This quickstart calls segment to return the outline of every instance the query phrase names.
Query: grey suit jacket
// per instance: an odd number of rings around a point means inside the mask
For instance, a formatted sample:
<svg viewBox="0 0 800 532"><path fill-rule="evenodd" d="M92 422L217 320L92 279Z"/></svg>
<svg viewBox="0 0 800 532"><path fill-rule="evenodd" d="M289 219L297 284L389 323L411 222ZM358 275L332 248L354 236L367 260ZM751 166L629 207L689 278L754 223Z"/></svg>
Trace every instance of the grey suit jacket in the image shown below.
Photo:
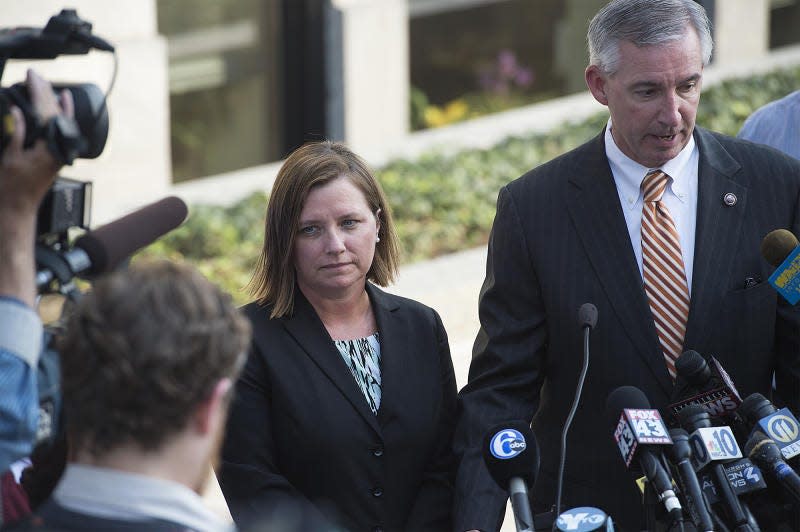
<svg viewBox="0 0 800 532"><path fill-rule="evenodd" d="M295 293L295 310L291 317L269 319L270 309L253 303L244 308L253 325L254 336L250 356L237 386L228 425L219 480L233 517L239 525L268 516L275 523L283 510L309 505L303 512L319 510L326 520L352 531L449 530L455 460L450 445L455 422L456 386L446 333L436 311L419 303L387 293L368 283L367 289L378 326L381 351L382 400L376 417L314 310L298 289Z"/></svg>
<svg viewBox="0 0 800 532"><path fill-rule="evenodd" d="M578 308L587 301L597 306L599 318L591 339L591 358L581 401L569 434L562 509L586 505L603 508L625 529L636 529L641 521L641 497L621 459L612 438L613 426L603 413L608 394L621 385L633 385L644 391L654 409L668 405L673 386L665 366L601 136L527 173L500 190L479 309L481 328L475 343L468 385L462 390L455 446L461 460L456 484L455 529L497 530L507 496L488 476L480 455L480 440L491 425L512 419L530 420L541 450L541 466L532 497L536 511L549 510L554 503L561 431L574 396L582 358L582 337L577 318ZM780 299L766 281L772 269L760 255L761 240L772 229L787 228L798 234L800 227L800 163L776 151L697 128L694 135L700 152L696 241L690 309L684 348L716 356L730 373L743 396L757 391L769 396L773 371L777 372L778 394L796 409L800 403L800 313ZM722 198L729 191L737 196L737 204L727 207ZM745 289L747 277L763 282Z"/></svg>

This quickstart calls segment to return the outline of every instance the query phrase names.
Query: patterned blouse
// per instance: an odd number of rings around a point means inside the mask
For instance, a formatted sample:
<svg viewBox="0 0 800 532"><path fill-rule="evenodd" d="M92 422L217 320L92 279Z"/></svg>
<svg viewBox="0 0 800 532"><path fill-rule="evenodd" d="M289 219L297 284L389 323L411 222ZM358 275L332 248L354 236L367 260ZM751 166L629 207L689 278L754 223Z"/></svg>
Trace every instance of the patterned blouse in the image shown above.
<svg viewBox="0 0 800 532"><path fill-rule="evenodd" d="M381 400L380 346L377 332L368 337L349 340L335 340L334 342L359 387L364 395L373 414L377 414Z"/></svg>

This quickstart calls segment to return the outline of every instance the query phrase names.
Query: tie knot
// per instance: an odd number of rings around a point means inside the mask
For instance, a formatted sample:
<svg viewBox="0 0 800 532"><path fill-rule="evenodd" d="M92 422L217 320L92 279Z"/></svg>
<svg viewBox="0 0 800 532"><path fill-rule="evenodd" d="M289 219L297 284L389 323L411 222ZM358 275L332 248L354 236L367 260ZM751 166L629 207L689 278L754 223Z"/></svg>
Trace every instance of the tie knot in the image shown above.
<svg viewBox="0 0 800 532"><path fill-rule="evenodd" d="M644 197L644 202L657 202L661 200L667 185L669 178L669 176L660 170L656 170L647 174L642 181L641 187Z"/></svg>

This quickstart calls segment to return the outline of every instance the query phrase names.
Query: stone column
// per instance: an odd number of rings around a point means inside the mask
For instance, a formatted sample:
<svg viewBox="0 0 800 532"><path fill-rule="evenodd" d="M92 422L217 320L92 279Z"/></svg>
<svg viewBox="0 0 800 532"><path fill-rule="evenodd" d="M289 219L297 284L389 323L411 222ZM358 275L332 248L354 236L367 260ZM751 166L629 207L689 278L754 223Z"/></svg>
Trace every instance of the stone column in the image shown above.
<svg viewBox="0 0 800 532"><path fill-rule="evenodd" d="M328 122L332 136L342 138L358 153L366 155L372 150L404 137L409 129L408 9L406 0L330 0L327 39L328 84L330 91Z"/></svg>

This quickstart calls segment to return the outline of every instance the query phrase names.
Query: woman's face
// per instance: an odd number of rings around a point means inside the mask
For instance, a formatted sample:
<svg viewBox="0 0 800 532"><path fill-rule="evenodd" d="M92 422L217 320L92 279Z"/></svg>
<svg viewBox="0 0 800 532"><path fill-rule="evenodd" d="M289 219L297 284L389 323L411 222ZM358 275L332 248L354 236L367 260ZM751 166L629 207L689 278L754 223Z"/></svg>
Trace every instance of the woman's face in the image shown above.
<svg viewBox="0 0 800 532"><path fill-rule="evenodd" d="M305 295L312 294L322 297L336 297L353 287L363 289L374 255L379 224L376 213L372 212L363 193L346 177L342 176L323 185L312 188L306 199L301 212L294 245L294 264L298 284Z"/></svg>

